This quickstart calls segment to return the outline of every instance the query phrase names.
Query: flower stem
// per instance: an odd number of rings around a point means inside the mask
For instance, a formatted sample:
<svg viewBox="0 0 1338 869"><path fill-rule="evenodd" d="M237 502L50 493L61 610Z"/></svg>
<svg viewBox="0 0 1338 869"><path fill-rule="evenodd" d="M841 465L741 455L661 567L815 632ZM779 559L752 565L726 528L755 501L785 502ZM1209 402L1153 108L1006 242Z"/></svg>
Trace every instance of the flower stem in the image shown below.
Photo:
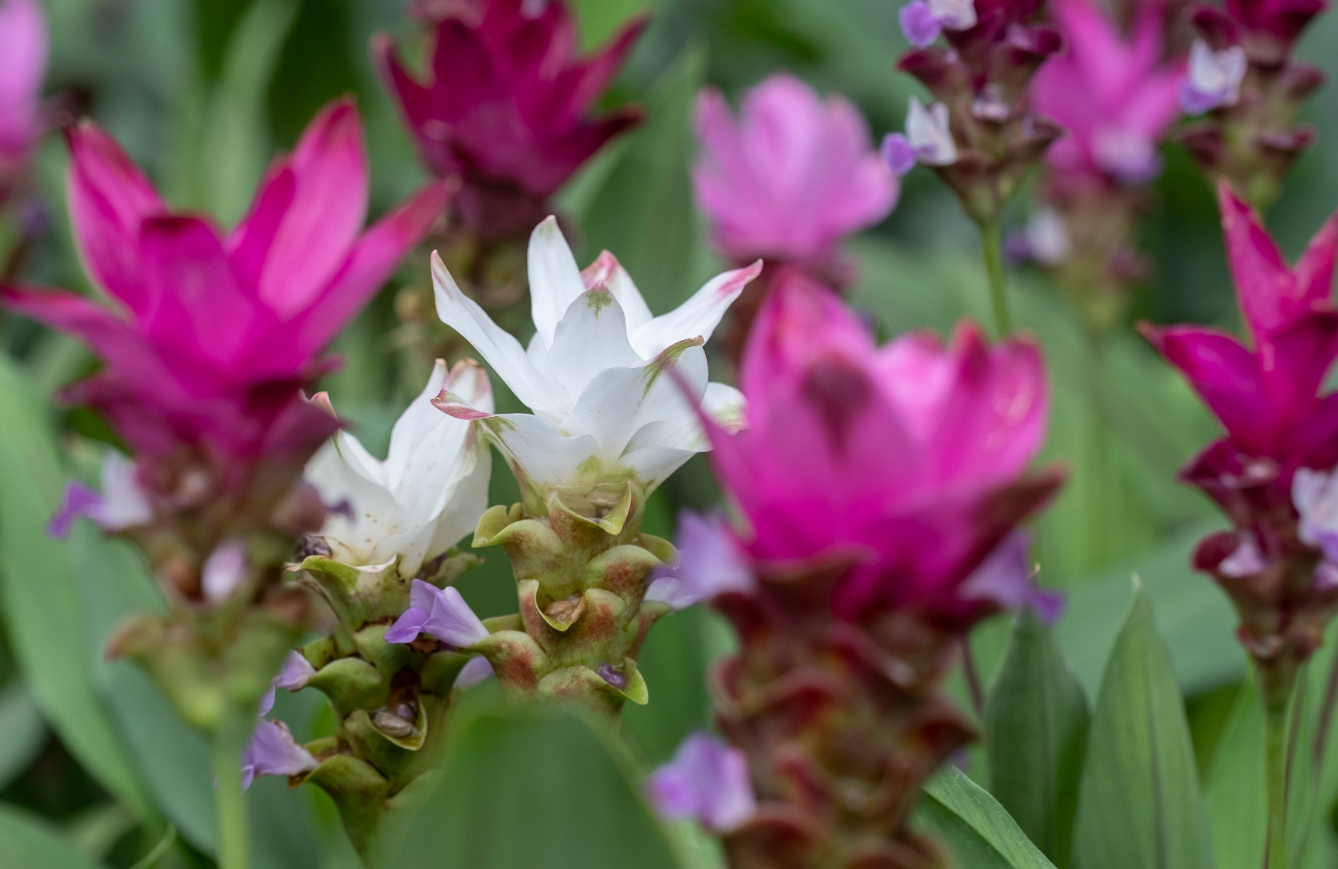
<svg viewBox="0 0 1338 869"><path fill-rule="evenodd" d="M984 262L988 279L996 328L999 338L1005 337L1012 329L1007 294L1007 289L1003 258L1002 216L997 213L979 224Z"/></svg>
<svg viewBox="0 0 1338 869"><path fill-rule="evenodd" d="M1288 740L1287 703L1266 703L1266 756L1268 811L1266 869L1284 869L1286 854L1287 744Z"/></svg>
<svg viewBox="0 0 1338 869"><path fill-rule="evenodd" d="M217 783L216 805L218 836L218 869L249 869L247 817L240 772L243 752L251 730L234 715L227 715L215 735L213 754Z"/></svg>

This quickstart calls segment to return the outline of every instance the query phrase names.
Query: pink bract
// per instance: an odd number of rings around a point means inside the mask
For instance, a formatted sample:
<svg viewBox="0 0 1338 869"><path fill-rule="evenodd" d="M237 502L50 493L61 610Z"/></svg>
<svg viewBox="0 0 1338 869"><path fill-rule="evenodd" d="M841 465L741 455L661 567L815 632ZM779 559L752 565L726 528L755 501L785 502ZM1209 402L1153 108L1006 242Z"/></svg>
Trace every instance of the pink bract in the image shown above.
<svg viewBox="0 0 1338 869"><path fill-rule="evenodd" d="M472 9L436 22L427 75L421 80L404 68L389 37L378 34L372 49L411 129L424 163L437 176L457 176L463 181L454 212L473 231L488 238L529 231L548 214L544 201L609 139L640 121L638 109L617 110L597 119L590 118L590 108L613 79L646 23L642 18L627 26L602 52L587 60L578 60L575 30L565 3L553 0L532 13L526 0L485 0Z"/></svg>
<svg viewBox="0 0 1338 869"><path fill-rule="evenodd" d="M6 198L22 173L31 150L40 134L39 99L45 73L48 45L46 25L40 6L33 0L3 0L0 4L0 202Z"/></svg>
<svg viewBox="0 0 1338 869"><path fill-rule="evenodd" d="M1184 61L1164 62L1165 8L1156 3L1142 4L1127 39L1122 37L1116 24L1090 0L1058 0L1050 7L1069 51L1052 59L1039 70L1032 86L1036 110L1063 125L1069 133L1052 146L1045 157L1052 166L1067 173L1106 174L1120 180L1138 183L1149 180L1160 169L1156 147L1179 114L1178 87L1184 71Z"/></svg>
<svg viewBox="0 0 1338 869"><path fill-rule="evenodd" d="M822 99L808 85L787 74L774 74L745 96L740 117L736 121L720 91L708 88L697 98L696 126L703 153L693 172L697 202L711 221L714 246L734 260L761 258L822 265L843 237L881 220L894 208L900 184L875 152L868 126L856 108L839 94Z"/></svg>
<svg viewBox="0 0 1338 869"><path fill-rule="evenodd" d="M7 307L83 338L106 363L103 372L72 387L69 399L101 408L136 451L165 456L183 443L206 445L226 456L255 458L331 424L299 399L297 386L330 366L319 355L337 332L373 295L442 211L449 195L446 185L433 182L363 233L368 177L361 125L354 103L345 99L327 106L309 125L292 155L278 159L265 176L249 214L229 233L204 216L172 211L111 137L88 121L67 131L72 157L67 188L74 233L90 275L111 295L111 306L71 292L6 287L2 296Z"/></svg>
<svg viewBox="0 0 1338 869"><path fill-rule="evenodd" d="M732 436L712 427L713 463L752 531L743 544L759 563L849 559L852 565L836 594L836 609L851 619L883 606L919 606L948 619L970 619L980 604L956 595L959 587L1023 517L1052 494L1063 476L1057 472L1028 477L1025 470L1043 440L1049 395L1039 349L1027 339L1012 339L990 348L974 324L961 325L945 348L933 334L914 333L877 348L865 326L828 290L794 273L781 281L759 316L742 364L741 387L748 401L749 429Z"/></svg>

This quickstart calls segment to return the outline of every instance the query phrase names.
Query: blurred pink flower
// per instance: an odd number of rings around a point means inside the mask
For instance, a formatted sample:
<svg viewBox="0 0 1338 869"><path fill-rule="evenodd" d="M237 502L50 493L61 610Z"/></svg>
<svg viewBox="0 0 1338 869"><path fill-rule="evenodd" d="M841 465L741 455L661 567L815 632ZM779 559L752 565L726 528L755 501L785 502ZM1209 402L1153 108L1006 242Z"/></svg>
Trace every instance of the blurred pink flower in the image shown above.
<svg viewBox="0 0 1338 869"><path fill-rule="evenodd" d="M1058 0L1050 7L1069 51L1048 61L1037 74L1032 87L1036 110L1063 125L1069 133L1052 145L1045 158L1057 170L1080 175L1102 173L1120 182L1137 184L1149 181L1162 170L1157 146L1179 114L1178 87L1185 68L1182 60L1165 61L1162 34L1165 24L1166 7L1154 2L1141 5L1128 38L1122 38L1118 28L1092 0Z"/></svg>
<svg viewBox="0 0 1338 869"><path fill-rule="evenodd" d="M668 820L693 819L714 833L728 833L744 823L758 810L749 773L747 759L743 752L699 731L694 731L683 740L671 761L656 769L647 783L648 796L659 812Z"/></svg>
<svg viewBox="0 0 1338 869"><path fill-rule="evenodd" d="M1313 18L1329 8L1328 0L1226 0L1225 9L1213 4L1195 4L1192 8L1192 19L1200 31L1217 49L1227 45L1244 45L1250 53L1275 62L1285 56Z"/></svg>
<svg viewBox="0 0 1338 869"><path fill-rule="evenodd" d="M30 153L40 134L39 99L45 73L48 43L45 21L40 7L35 0L1 0L0 5L0 202L7 198L24 170Z"/></svg>
<svg viewBox="0 0 1338 869"><path fill-rule="evenodd" d="M1026 572L999 572L965 592L961 587L1019 523L1053 493L1063 478L1057 470L1028 476L1026 468L1043 441L1049 395L1039 349L1027 339L1011 339L990 349L973 323L960 326L946 348L930 333L909 334L878 349L864 324L829 290L795 274L780 282L759 316L740 371L750 427L732 436L711 425L712 461L752 532L743 542L751 557L760 563L832 560L850 564L833 601L840 615L851 619L886 606L917 606L944 620L968 622L994 604L1003 605L1027 597L1016 589L998 589L1000 575L1026 584Z"/></svg>
<svg viewBox="0 0 1338 869"><path fill-rule="evenodd" d="M112 306L69 292L6 287L1 296L8 307L84 339L104 361L104 371L71 387L66 397L101 409L139 455L165 456L185 444L228 459L284 458L289 450L313 449L336 424L332 417L301 399L298 385L330 366L319 355L336 333L382 285L407 251L420 240L443 209L449 194L445 185L433 182L364 233L368 178L361 124L354 103L345 100L329 105L311 122L292 155L276 160L263 180L250 213L228 234L204 216L173 212L110 136L88 121L67 132L72 155L67 191L74 234L90 274L112 297Z"/></svg>
<svg viewBox="0 0 1338 869"><path fill-rule="evenodd" d="M708 88L697 98L696 126L703 152L693 172L697 202L711 221L713 242L719 251L737 262L756 258L821 265L831 258L843 237L882 220L895 207L900 183L877 155L865 120L851 103L837 94L822 100L808 85L787 74L773 74L744 97L741 117L735 120L721 92Z"/></svg>
<svg viewBox="0 0 1338 869"><path fill-rule="evenodd" d="M575 30L564 2L533 3L528 0L489 0L462 7L436 23L428 74L422 82L402 66L390 37L382 34L374 38L373 51L411 129L424 163L437 176L459 176L463 184L455 202L455 213L470 230L488 239L528 232L550 212L544 201L608 140L641 120L639 109L622 109L591 120L590 109L612 80L647 22L641 18L626 27L607 48L589 60L577 60Z"/></svg>

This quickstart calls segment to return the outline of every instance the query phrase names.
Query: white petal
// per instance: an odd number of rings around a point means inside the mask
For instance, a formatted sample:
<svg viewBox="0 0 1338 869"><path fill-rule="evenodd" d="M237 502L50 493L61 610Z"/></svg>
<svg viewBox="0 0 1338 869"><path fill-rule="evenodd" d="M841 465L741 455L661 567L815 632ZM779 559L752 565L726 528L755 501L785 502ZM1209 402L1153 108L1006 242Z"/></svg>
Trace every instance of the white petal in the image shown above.
<svg viewBox="0 0 1338 869"><path fill-rule="evenodd" d="M139 484L136 463L115 450L110 450L105 454L101 468L102 496L101 502L89 510L90 517L105 530L113 531L145 524L153 520L153 513L147 495Z"/></svg>
<svg viewBox="0 0 1338 869"><path fill-rule="evenodd" d="M434 529L424 557L431 559L444 552L474 531L479 519L488 507L492 453L485 442L480 441L477 450L477 457L468 473L456 480L443 492L442 503L438 510Z"/></svg>
<svg viewBox="0 0 1338 869"><path fill-rule="evenodd" d="M533 322L545 345L552 346L558 323L574 300L585 291L585 285L570 249L558 226L556 218L549 216L531 234L528 251L528 272Z"/></svg>
<svg viewBox="0 0 1338 869"><path fill-rule="evenodd" d="M703 412L728 432L734 433L746 427L746 399L738 389L725 384L712 382L707 385L701 404Z"/></svg>
<svg viewBox="0 0 1338 869"><path fill-rule="evenodd" d="M627 272L612 253L605 249L593 263L580 273L587 289L592 288L598 283L602 283L608 288L623 307L629 332L633 332L654 318L643 297Z"/></svg>
<svg viewBox="0 0 1338 869"><path fill-rule="evenodd" d="M438 315L442 321L456 330L487 361L513 392L527 406L536 409L562 405L566 392L532 366L517 340L495 324L481 308L461 291L435 251L432 256L432 270Z"/></svg>
<svg viewBox="0 0 1338 869"><path fill-rule="evenodd" d="M641 448L629 447L620 460L621 465L632 472L647 494L654 490L675 471L695 455L699 451L663 447Z"/></svg>
<svg viewBox="0 0 1338 869"><path fill-rule="evenodd" d="M206 560L201 570L201 589L206 600L212 602L223 601L230 597L237 589L246 575L248 560L248 553L246 544L239 540L226 540L215 547Z"/></svg>
<svg viewBox="0 0 1338 869"><path fill-rule="evenodd" d="M701 337L703 341L708 340L726 311L748 283L760 274L763 262L759 261L748 267L726 272L710 280L689 299L673 311L656 318L636 329L631 338L632 347L644 358L652 358L679 341Z"/></svg>
<svg viewBox="0 0 1338 869"><path fill-rule="evenodd" d="M590 434L567 438L550 423L531 414L504 414L481 420L480 424L486 429L515 472L518 480L537 492L575 484L581 474L578 469L592 457L601 455L598 442Z"/></svg>
<svg viewBox="0 0 1338 869"><path fill-rule="evenodd" d="M628 341L626 322L621 307L608 290L597 287L584 293L571 303L556 329L554 340L548 354L548 376L563 386L570 395L579 396L598 373L611 368L640 367L645 362L632 348Z"/></svg>
<svg viewBox="0 0 1338 869"><path fill-rule="evenodd" d="M357 440L342 432L321 448L306 468L306 479L315 486L326 504L336 505L346 501L353 519L342 511L329 511L322 532L336 560L351 566L361 566L384 561L385 557L378 555L377 546L386 538L405 531L406 518L399 504L381 481L369 478L364 463L370 458Z"/></svg>

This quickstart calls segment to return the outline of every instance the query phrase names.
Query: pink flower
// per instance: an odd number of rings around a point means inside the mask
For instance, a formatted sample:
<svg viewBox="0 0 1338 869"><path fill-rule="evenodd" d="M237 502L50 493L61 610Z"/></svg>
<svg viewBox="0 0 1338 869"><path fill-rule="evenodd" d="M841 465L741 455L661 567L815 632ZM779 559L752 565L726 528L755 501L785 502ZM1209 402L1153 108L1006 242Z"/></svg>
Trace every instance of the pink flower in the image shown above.
<svg viewBox="0 0 1338 869"><path fill-rule="evenodd" d="M625 108L591 121L588 111L616 74L646 22L640 19L627 26L608 48L589 60L577 60L575 31L565 3L557 1L537 4L524 0L486 0L436 23L427 78L421 81L402 66L390 37L378 34L372 48L415 137L423 162L437 176L459 176L463 185L455 203L455 214L475 233L492 239L530 230L549 213L545 200L610 139L639 121L640 111Z"/></svg>
<svg viewBox="0 0 1338 869"><path fill-rule="evenodd" d="M25 168L30 153L40 134L39 99L46 67L47 51L46 24L40 7L35 0L0 0L0 202L7 198Z"/></svg>
<svg viewBox="0 0 1338 869"><path fill-rule="evenodd" d="M1163 62L1165 9L1156 3L1142 4L1127 39L1122 39L1117 26L1090 0L1057 0L1050 8L1068 45L1068 53L1053 59L1039 70L1033 88L1036 110L1062 124L1069 132L1049 149L1045 159L1058 170L1073 174L1103 173L1119 181L1138 184L1151 180L1162 168L1157 146L1179 114L1178 86L1185 67L1182 61Z"/></svg>
<svg viewBox="0 0 1338 869"><path fill-rule="evenodd" d="M70 292L4 287L2 298L10 308L83 338L105 362L103 371L69 389L68 398L100 408L139 455L166 456L184 443L229 460L283 459L287 452L304 449L336 425L330 416L301 400L297 386L329 366L319 355L336 333L384 283L405 253L421 239L448 201L446 186L433 182L364 233L368 167L356 107L345 99L327 107L311 122L292 155L275 161L263 181L249 215L226 234L205 216L172 212L145 177L106 133L88 121L68 132L72 158L68 186L74 234L90 273L113 299L109 306Z"/></svg>
<svg viewBox="0 0 1338 869"><path fill-rule="evenodd" d="M838 94L822 100L807 84L787 74L773 74L744 97L741 118L734 119L722 94L713 88L703 91L696 104L696 127L703 151L693 173L697 201L712 223L712 240L719 251L737 261L762 258L819 265L830 258L843 237L880 221L894 208L900 184L875 152L867 125L857 109Z"/></svg>
<svg viewBox="0 0 1338 869"><path fill-rule="evenodd" d="M930 333L909 334L879 349L862 323L830 291L796 274L781 282L760 313L740 371L750 428L733 436L711 426L712 462L752 531L742 543L756 562L843 561L850 563L833 601L840 615L853 619L883 606L919 606L948 621L968 621L989 606L980 596L998 593L996 578L979 584L970 595L958 594L961 586L1008 535L1018 521L1038 507L1061 483L1058 471L1028 477L1025 469L1042 442L1049 399L1039 350L1026 339L1012 339L990 349L973 323L960 326L946 348Z"/></svg>
<svg viewBox="0 0 1338 869"><path fill-rule="evenodd" d="M1214 44L1214 49L1225 45L1244 44L1253 52L1273 60L1282 58L1315 16L1329 8L1328 0L1227 0L1225 11L1216 5L1196 4L1192 7L1192 17L1195 24Z"/></svg>
<svg viewBox="0 0 1338 869"><path fill-rule="evenodd" d="M649 779L647 790L651 801L664 817L675 820L689 818L697 821L714 833L727 833L736 829L756 813L757 807L745 754L699 731L685 738L678 748L672 761L658 768Z"/></svg>

